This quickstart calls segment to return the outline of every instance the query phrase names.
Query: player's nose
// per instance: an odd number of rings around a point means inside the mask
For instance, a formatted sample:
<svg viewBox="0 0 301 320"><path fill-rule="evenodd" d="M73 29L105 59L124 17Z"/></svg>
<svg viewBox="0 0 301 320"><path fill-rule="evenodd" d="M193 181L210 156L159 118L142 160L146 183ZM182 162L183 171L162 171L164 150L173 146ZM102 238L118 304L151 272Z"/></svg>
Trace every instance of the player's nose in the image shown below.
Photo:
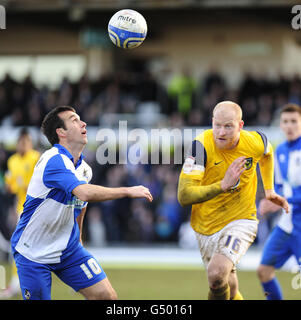
<svg viewBox="0 0 301 320"><path fill-rule="evenodd" d="M225 129L222 127L219 129L219 134L220 136L224 136L226 133Z"/></svg>

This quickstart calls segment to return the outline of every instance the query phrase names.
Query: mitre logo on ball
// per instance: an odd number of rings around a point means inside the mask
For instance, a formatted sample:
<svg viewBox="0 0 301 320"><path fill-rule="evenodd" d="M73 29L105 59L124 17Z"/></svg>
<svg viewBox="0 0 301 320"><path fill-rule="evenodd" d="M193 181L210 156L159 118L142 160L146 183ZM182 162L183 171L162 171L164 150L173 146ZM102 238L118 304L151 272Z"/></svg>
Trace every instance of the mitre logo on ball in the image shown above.
<svg viewBox="0 0 301 320"><path fill-rule="evenodd" d="M124 9L115 13L110 20L108 26L108 31L111 41L117 46L126 49L132 49L137 47L141 45L145 39L147 34L147 24L145 18L138 12L134 10L128 9Z"/></svg>

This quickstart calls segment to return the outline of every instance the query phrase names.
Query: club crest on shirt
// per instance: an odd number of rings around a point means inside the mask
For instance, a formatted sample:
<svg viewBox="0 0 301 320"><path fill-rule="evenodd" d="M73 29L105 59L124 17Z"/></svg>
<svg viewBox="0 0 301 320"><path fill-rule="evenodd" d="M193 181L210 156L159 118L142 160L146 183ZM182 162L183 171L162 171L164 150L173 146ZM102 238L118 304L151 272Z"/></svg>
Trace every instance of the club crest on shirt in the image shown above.
<svg viewBox="0 0 301 320"><path fill-rule="evenodd" d="M85 180L88 180L88 172L85 168L83 172L83 177L87 179Z"/></svg>
<svg viewBox="0 0 301 320"><path fill-rule="evenodd" d="M246 158L246 161L245 166L246 170L252 169L251 168L253 163L253 159L251 156L250 158Z"/></svg>

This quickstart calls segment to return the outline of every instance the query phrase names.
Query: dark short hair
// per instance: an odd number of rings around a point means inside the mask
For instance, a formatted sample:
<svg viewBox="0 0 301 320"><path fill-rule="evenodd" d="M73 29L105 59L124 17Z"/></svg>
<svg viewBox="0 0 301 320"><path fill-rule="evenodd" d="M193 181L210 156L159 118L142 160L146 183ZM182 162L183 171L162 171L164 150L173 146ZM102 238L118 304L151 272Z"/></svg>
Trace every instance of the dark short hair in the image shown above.
<svg viewBox="0 0 301 320"><path fill-rule="evenodd" d="M60 142L57 134L56 131L57 128L61 128L66 129L64 122L58 115L60 113L66 111L71 111L76 112L75 109L69 106L59 106L50 111L44 118L42 122L41 129L43 133L47 138L51 145L53 145Z"/></svg>
<svg viewBox="0 0 301 320"><path fill-rule="evenodd" d="M30 134L27 128L26 127L22 127L19 132L18 139L18 141L21 139L25 137L30 137Z"/></svg>
<svg viewBox="0 0 301 320"><path fill-rule="evenodd" d="M301 107L299 105L292 103L287 103L289 104L284 105L282 109L281 110L280 114L281 114L285 112L298 112L301 116Z"/></svg>

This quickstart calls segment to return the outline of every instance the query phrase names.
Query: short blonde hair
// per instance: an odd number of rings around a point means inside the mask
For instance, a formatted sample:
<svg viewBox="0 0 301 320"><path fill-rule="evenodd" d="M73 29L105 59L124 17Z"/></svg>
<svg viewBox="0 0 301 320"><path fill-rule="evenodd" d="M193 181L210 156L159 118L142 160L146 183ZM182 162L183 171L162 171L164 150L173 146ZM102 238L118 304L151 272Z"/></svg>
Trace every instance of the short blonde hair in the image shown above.
<svg viewBox="0 0 301 320"><path fill-rule="evenodd" d="M215 112L222 107L228 108L231 109L237 114L238 120L242 120L242 110L240 106L236 103L231 101L223 101L221 102L220 102L214 107L213 112L213 118L215 113Z"/></svg>

